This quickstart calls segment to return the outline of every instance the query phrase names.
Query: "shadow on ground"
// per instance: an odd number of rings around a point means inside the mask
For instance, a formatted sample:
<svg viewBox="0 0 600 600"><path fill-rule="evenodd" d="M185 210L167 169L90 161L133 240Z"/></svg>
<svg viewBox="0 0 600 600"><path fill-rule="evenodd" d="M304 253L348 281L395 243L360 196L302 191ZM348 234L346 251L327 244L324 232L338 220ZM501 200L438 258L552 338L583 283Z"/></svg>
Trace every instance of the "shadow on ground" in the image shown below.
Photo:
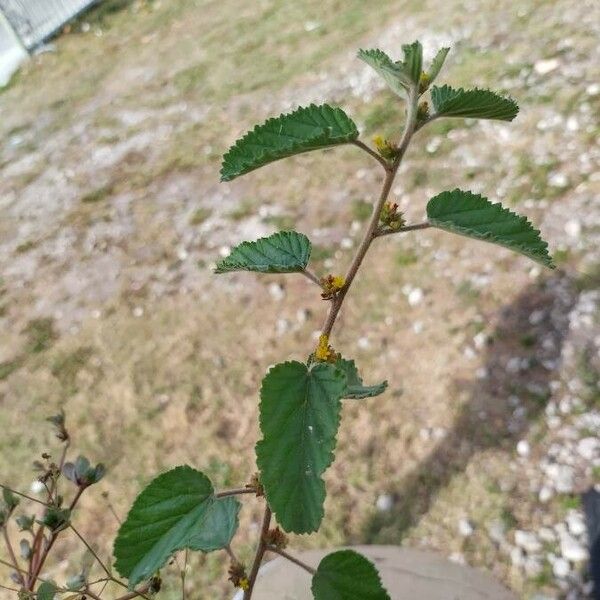
<svg viewBox="0 0 600 600"><path fill-rule="evenodd" d="M456 390L449 390L449 397L467 389L469 399L464 404L452 428L422 463L405 477L395 488L387 491L397 500L392 511L376 514L365 526L364 539L370 543L398 543L406 533L430 508L437 494L448 485L454 476L464 471L473 456L482 451L497 448L514 449L516 443L525 436L529 427L542 413L550 396L550 381L557 379L560 366L561 350L568 330L569 314L577 299L576 289L571 280L561 273L544 281L530 285L513 301L501 310L497 324L485 350L484 366L488 376L480 380L455 382Z"/></svg>

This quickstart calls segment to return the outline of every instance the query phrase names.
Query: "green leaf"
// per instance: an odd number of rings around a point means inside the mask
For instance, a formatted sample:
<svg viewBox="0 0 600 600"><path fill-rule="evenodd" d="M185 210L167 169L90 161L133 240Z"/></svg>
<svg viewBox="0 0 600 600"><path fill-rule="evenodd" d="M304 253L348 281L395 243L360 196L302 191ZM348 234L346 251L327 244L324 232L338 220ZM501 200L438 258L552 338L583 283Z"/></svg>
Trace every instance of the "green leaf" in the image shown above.
<svg viewBox="0 0 600 600"><path fill-rule="evenodd" d="M345 373L347 382L347 387L342 398L351 399L361 399L369 397L374 397L383 393L387 389L388 382L386 381L370 386L365 386L360 376L354 360L350 360L339 358L335 365Z"/></svg>
<svg viewBox="0 0 600 600"><path fill-rule="evenodd" d="M209 552L221 549L229 545L237 530L239 525L238 516L241 506L240 502L234 497L226 497L221 499L217 499L210 507L203 522L203 527L192 535L189 542L189 548L198 551Z"/></svg>
<svg viewBox="0 0 600 600"><path fill-rule="evenodd" d="M418 40L412 43L413 44L403 45L402 47L404 55L403 69L410 77L413 83L418 84L421 76L422 70L423 49L421 44Z"/></svg>
<svg viewBox="0 0 600 600"><path fill-rule="evenodd" d="M451 232L501 245L529 257L545 266L555 268L547 249L547 243L542 240L540 234L524 216L520 216L505 208L500 204L491 202L483 196L457 189L443 192L429 200L427 207L428 223L438 228Z"/></svg>
<svg viewBox="0 0 600 600"><path fill-rule="evenodd" d="M305 235L294 231L282 231L252 242L244 242L234 248L229 256L217 264L215 273L222 273L243 270L267 273L286 273L303 271L308 263L311 251L311 243Z"/></svg>
<svg viewBox="0 0 600 600"><path fill-rule="evenodd" d="M188 466L179 466L155 478L138 496L120 528L114 545L115 567L122 576L128 578L131 589L141 581L149 578L166 563L174 552L186 548L208 551L221 548L230 541L230 534L237 525L237 513L240 506L230 500L225 501L215 499L211 482L204 474ZM219 521L219 517L224 517L224 522Z"/></svg>
<svg viewBox="0 0 600 600"><path fill-rule="evenodd" d="M290 113L269 119L263 124L257 126L236 142L224 156L221 171L221 181L228 181L279 159L305 152L351 142L357 139L358 131L354 122L339 108L335 108L325 104L319 106L312 104L308 107L301 107Z"/></svg>
<svg viewBox="0 0 600 600"><path fill-rule="evenodd" d="M281 526L288 532L307 533L318 529L324 514L325 486L321 476L332 461L340 418L341 398L346 387L346 381L343 372L332 364L322 363L313 364L310 368L299 362L293 361L274 365L264 378L261 389L260 424L263 437L256 445L257 461L267 499Z"/></svg>
<svg viewBox="0 0 600 600"><path fill-rule="evenodd" d="M406 97L406 91L411 87L412 83L411 75L405 71L403 64L394 62L386 53L378 49L372 49L364 50L362 49L358 51L358 58L362 60L371 67L385 80L388 85L395 93L401 97Z"/></svg>
<svg viewBox="0 0 600 600"><path fill-rule="evenodd" d="M518 106L513 99L503 97L489 90L484 90L476 88L471 90L457 89L445 85L441 87L433 86L431 90L431 100L438 116L491 119L512 121L518 113Z"/></svg>
<svg viewBox="0 0 600 600"><path fill-rule="evenodd" d="M36 597L37 600L54 600L57 590L57 585L50 581L46 581L41 583L37 590Z"/></svg>
<svg viewBox="0 0 600 600"><path fill-rule="evenodd" d="M446 57L450 50L447 46L439 50L434 58L431 63L428 73L429 79L428 84L431 85L435 80L439 74L443 65L445 61Z"/></svg>
<svg viewBox="0 0 600 600"><path fill-rule="evenodd" d="M343 550L329 554L322 559L312 580L312 592L315 600L390 600L390 596L383 586L378 572L373 563L357 552L350 550Z"/></svg>

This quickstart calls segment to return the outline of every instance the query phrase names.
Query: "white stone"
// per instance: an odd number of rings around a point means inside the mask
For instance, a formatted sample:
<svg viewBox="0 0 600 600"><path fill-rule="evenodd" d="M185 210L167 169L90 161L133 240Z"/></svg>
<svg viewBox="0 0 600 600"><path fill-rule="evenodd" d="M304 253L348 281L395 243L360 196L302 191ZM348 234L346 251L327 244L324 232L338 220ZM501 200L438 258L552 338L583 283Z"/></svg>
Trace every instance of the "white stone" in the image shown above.
<svg viewBox="0 0 600 600"><path fill-rule="evenodd" d="M534 533L521 530L515 530L515 542L517 546L525 550L527 553L531 554L542 551L542 544Z"/></svg>
<svg viewBox="0 0 600 600"><path fill-rule="evenodd" d="M600 454L600 441L598 438L590 437L580 439L577 445L577 450L581 457L586 460L591 461L595 458Z"/></svg>
<svg viewBox="0 0 600 600"><path fill-rule="evenodd" d="M363 336L364 337L360 337L357 341L357 347L363 350L369 349L371 345L369 340L368 338Z"/></svg>
<svg viewBox="0 0 600 600"><path fill-rule="evenodd" d="M285 291L282 285L274 282L268 285L268 289L270 296L276 301L280 301L284 299L285 295Z"/></svg>
<svg viewBox="0 0 600 600"><path fill-rule="evenodd" d="M540 60L534 64L534 68L535 72L541 75L547 74L553 71L558 68L560 64L557 58L552 59Z"/></svg>
<svg viewBox="0 0 600 600"><path fill-rule="evenodd" d="M388 494L382 494L377 497L376 505L377 509L381 512L386 512L390 511L393 506L394 502L392 496Z"/></svg>
<svg viewBox="0 0 600 600"><path fill-rule="evenodd" d="M570 493L573 491L574 479L574 469L570 466L561 464L553 463L546 468L546 473L558 493Z"/></svg>
<svg viewBox="0 0 600 600"><path fill-rule="evenodd" d="M569 532L575 537L579 537L585 534L587 528L584 520L582 514L577 511L569 511L566 518L566 521Z"/></svg>
<svg viewBox="0 0 600 600"><path fill-rule="evenodd" d="M511 562L515 567L519 567L523 566L525 557L524 553L522 549L517 547L512 547L510 551L510 558Z"/></svg>
<svg viewBox="0 0 600 600"><path fill-rule="evenodd" d="M580 237L582 226L581 228L581 224L578 220L572 219L567 221L564 227L565 232L569 237L576 238Z"/></svg>
<svg viewBox="0 0 600 600"><path fill-rule="evenodd" d="M567 560L561 558L557 558L554 563L552 567L554 575L558 578L561 579L565 578L569 575L570 571L570 566Z"/></svg>
<svg viewBox="0 0 600 600"><path fill-rule="evenodd" d="M423 298L423 291L419 288L413 288L408 295L408 302L410 306L416 306L422 302Z"/></svg>
<svg viewBox="0 0 600 600"><path fill-rule="evenodd" d="M553 492L551 488L547 486L543 486L540 490L538 495L539 501L543 503L547 503L553 496Z"/></svg>
<svg viewBox="0 0 600 600"><path fill-rule="evenodd" d="M133 309L133 315L138 318L144 315L144 311L143 307L138 306Z"/></svg>
<svg viewBox="0 0 600 600"><path fill-rule="evenodd" d="M581 544L574 538L568 534L561 536L560 544L560 548L563 558L573 562L582 562L588 559L588 553L583 545Z"/></svg>
<svg viewBox="0 0 600 600"><path fill-rule="evenodd" d="M548 184L553 187L558 188L564 188L569 185L569 181L568 177L564 174L559 172L552 172L548 177Z"/></svg>
<svg viewBox="0 0 600 600"><path fill-rule="evenodd" d="M524 563L524 571L528 577L533 578L537 576L542 572L543 568L543 564L541 558L538 556L526 556Z"/></svg>
<svg viewBox="0 0 600 600"><path fill-rule="evenodd" d="M600 83L593 83L589 85L588 85L586 89L586 91L587 95L591 96L595 96L599 94L600 94Z"/></svg>
<svg viewBox="0 0 600 600"><path fill-rule="evenodd" d="M547 527L541 527L538 532L538 536L543 542L552 543L556 541L556 534L551 528Z"/></svg>
<svg viewBox="0 0 600 600"><path fill-rule="evenodd" d="M458 530L459 534L463 537L470 537L474 532L474 528L470 521L465 518L463 518L458 521Z"/></svg>
<svg viewBox="0 0 600 600"><path fill-rule="evenodd" d="M530 445L528 441L526 440L520 440L517 444L516 451L517 449L517 454L522 457L528 457L530 454Z"/></svg>

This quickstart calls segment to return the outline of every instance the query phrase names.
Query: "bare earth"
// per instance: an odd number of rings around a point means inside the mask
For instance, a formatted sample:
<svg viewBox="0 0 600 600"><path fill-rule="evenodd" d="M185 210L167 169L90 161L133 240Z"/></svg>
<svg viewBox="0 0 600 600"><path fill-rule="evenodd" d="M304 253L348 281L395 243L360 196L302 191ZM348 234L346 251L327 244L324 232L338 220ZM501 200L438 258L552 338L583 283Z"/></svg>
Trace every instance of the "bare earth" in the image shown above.
<svg viewBox="0 0 600 600"><path fill-rule="evenodd" d="M416 136L393 193L410 223L422 220L426 199L447 188L472 189L530 216L548 241L560 267L552 273L499 248L430 231L377 241L353 288L335 332L335 347L358 362L367 382L387 378L391 388L381 397L345 405L336 461L327 474L326 518L318 535L294 538L292 546L309 547L361 543L388 543L424 547L490 571L525 599L589 598L579 494L600 481L600 149L598 145L600 102L600 6L595 0L385 1L170 0L137 3L107 17L89 16L89 32L78 26L55 42L55 51L35 57L0 98L0 480L27 491L35 476L28 465L44 451L58 452L44 418L64 407L77 449L110 468L105 480L86 497L75 522L107 557L117 526L102 491L122 516L141 487L162 469L187 462L206 472L219 488L243 484L253 472L259 384L270 364L291 358L307 357L327 308L307 280L296 276L212 275L212 264L235 243L291 227L306 233L316 246L311 267L320 274L344 272L381 182L379 165L354 147L314 153L272 165L227 185L218 183L219 159L230 143L256 122L306 102L336 102L357 120L365 143L375 134L398 135L404 107L355 56L357 48L378 46L398 56L401 44L421 39L430 58L441 45L453 45L441 82L502 89L518 100L522 111L514 123L439 121ZM192 598L228 598L233 591L223 578L223 555L193 558L188 579ZM77 571L84 548L66 536L46 574L60 581ZM261 506L247 499L235 548L243 559L251 556ZM166 576L164 598L181 597L174 568Z"/></svg>

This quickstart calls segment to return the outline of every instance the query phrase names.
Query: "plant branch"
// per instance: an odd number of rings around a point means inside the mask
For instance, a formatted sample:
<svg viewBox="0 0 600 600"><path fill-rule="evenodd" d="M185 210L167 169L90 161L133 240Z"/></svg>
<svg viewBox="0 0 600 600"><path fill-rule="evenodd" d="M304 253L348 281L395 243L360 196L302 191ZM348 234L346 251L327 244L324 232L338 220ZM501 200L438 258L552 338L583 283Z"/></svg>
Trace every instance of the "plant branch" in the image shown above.
<svg viewBox="0 0 600 600"><path fill-rule="evenodd" d="M267 503L265 509L259 541L254 559L249 577L248 587L244 592L243 600L250 600L251 598L256 580L261 563L267 548L267 545L265 540L267 533L268 533L272 515L271 510Z"/></svg>
<svg viewBox="0 0 600 600"><path fill-rule="evenodd" d="M308 572L312 575L316 574L316 570L303 562L299 559L286 552L285 550L277 548L273 546L267 546L267 550L277 554L290 561Z"/></svg>
<svg viewBox="0 0 600 600"><path fill-rule="evenodd" d="M110 571L99 557L98 555L90 545L70 522L69 526L76 535L86 547L96 560L99 564L108 577L112 577L112 576Z"/></svg>
<svg viewBox="0 0 600 600"><path fill-rule="evenodd" d="M430 228L431 224L428 222L425 222L412 225L404 226L396 230L386 230L378 231L375 237L381 237L393 234L425 229Z"/></svg>
<svg viewBox="0 0 600 600"><path fill-rule="evenodd" d="M311 281L317 285L321 288L322 286L319 277L310 271L309 269L305 268L301 273Z"/></svg>
<svg viewBox="0 0 600 600"><path fill-rule="evenodd" d="M249 487L251 488L236 488L215 493L215 498L223 498L225 497L246 494L256 494L256 489Z"/></svg>
<svg viewBox="0 0 600 600"><path fill-rule="evenodd" d="M16 573L22 586L25 586L25 579L22 573L11 543L7 528L7 524L6 522L2 528L5 541L9 555Z"/></svg>
<svg viewBox="0 0 600 600"><path fill-rule="evenodd" d="M51 506L51 505L41 500L28 495L11 488L10 487L0 483L0 488L5 489L17 495L27 499L33 502L41 504L47 507Z"/></svg>
<svg viewBox="0 0 600 600"><path fill-rule="evenodd" d="M366 152L380 163L386 172L390 171L391 167L389 163L382 157L363 142L359 140L352 141L352 143Z"/></svg>
<svg viewBox="0 0 600 600"><path fill-rule="evenodd" d="M409 92L406 122L398 148L398 153L391 167L386 170L386 174L382 189L378 200L373 207L373 211L362 241L358 248L345 277L345 284L333 301L323 327L322 334L329 337L347 293L363 261L376 234L381 211L389 195L394 180L415 128L418 105L418 91L414 88Z"/></svg>

